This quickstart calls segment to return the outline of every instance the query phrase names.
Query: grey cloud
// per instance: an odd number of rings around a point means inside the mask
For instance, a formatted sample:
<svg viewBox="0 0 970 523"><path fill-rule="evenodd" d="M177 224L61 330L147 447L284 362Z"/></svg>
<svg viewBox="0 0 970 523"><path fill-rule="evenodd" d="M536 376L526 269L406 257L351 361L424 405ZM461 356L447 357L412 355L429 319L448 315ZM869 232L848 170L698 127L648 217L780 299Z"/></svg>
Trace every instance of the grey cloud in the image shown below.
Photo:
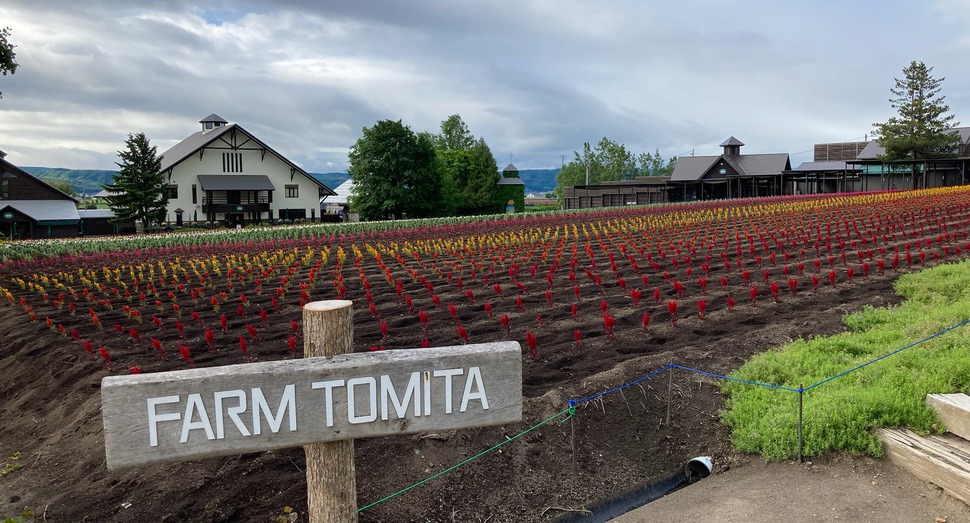
<svg viewBox="0 0 970 523"><path fill-rule="evenodd" d="M475 135L484 137L502 165L511 151L519 168L558 166L560 157L606 136L637 152L659 149L663 155L716 153L719 142L732 133L746 142L748 152L801 152L817 142L847 140L871 130L871 123L892 114L886 101L892 80L911 59L922 59L948 77L943 89L958 119L970 121L970 80L961 64L970 43L963 28L970 15L947 4L937 10L906 4L834 3L820 11L814 2L715 3L691 0L676 3L500 0L484 2L418 0L410 2L212 0L204 5L181 0L7 1L0 8L0 17L13 27L22 66L15 76L0 77L5 118L0 121L0 148L35 165L36 159L80 162L51 166L113 168L113 155L128 132L146 131L155 144L172 144L197 130L197 119L213 112L240 124L311 172L345 169L345 150L359 138L361 129L383 119L401 119L415 130L435 132L447 115L460 113ZM900 40L896 26L913 29ZM854 23L878 16L878 24Z"/></svg>

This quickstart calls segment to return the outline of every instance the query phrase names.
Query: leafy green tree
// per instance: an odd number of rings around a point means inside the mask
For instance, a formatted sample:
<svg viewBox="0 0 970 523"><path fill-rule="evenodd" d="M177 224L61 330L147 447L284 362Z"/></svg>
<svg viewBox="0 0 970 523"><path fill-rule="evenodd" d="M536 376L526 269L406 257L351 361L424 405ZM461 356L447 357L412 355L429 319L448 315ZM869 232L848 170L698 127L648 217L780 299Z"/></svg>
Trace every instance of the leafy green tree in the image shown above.
<svg viewBox="0 0 970 523"><path fill-rule="evenodd" d="M442 178L437 166L434 147L428 134L417 135L400 121L383 120L378 122L372 127L363 129L363 136L350 148L348 173L355 184L350 198L352 207L366 220L407 217L412 218L435 216L441 213Z"/></svg>
<svg viewBox="0 0 970 523"><path fill-rule="evenodd" d="M444 208L452 214L467 215L494 213L499 211L501 206L498 200L498 167L490 150L483 138L476 139L458 114L448 117L441 125L441 133L434 138L437 154L444 178L444 184L452 190L445 191L443 201Z"/></svg>
<svg viewBox="0 0 970 523"><path fill-rule="evenodd" d="M157 147L151 145L144 133L128 134L126 149L118 152L121 162L116 162L119 168L118 173L113 176L113 183L105 184L104 188L112 194L104 199L115 214L114 221L120 223L140 220L147 231L152 225L164 221L168 200L168 196L164 186L164 177L161 171L161 160L157 154Z"/></svg>
<svg viewBox="0 0 970 523"><path fill-rule="evenodd" d="M879 144L885 148L884 160L915 160L953 156L960 139L958 134L946 130L959 125L949 113L949 106L944 103L945 97L940 94L940 87L945 78L936 79L932 75L933 67L927 67L922 61L914 61L903 69L904 79L895 78L895 87L890 90L893 96L889 101L899 115L892 117L884 123L874 123L875 134Z"/></svg>
<svg viewBox="0 0 970 523"><path fill-rule="evenodd" d="M0 72L4 77L8 74L14 74L19 64L16 61L16 55L13 48L17 47L7 41L11 33L11 29L7 27L0 29ZM2 92L0 92L0 98L2 98Z"/></svg>
<svg viewBox="0 0 970 523"><path fill-rule="evenodd" d="M657 148L654 153L641 153L638 157L639 171L638 176L670 176L672 173L676 164L677 156L672 157L665 161Z"/></svg>
<svg viewBox="0 0 970 523"><path fill-rule="evenodd" d="M73 197L78 195L69 182L62 180L44 180L47 184L64 193Z"/></svg>
<svg viewBox="0 0 970 523"><path fill-rule="evenodd" d="M475 138L470 132L468 127L458 114L453 114L441 123L441 133L435 139L435 148L441 150L467 150L472 148L475 143Z"/></svg>
<svg viewBox="0 0 970 523"><path fill-rule="evenodd" d="M637 160L631 152L623 145L603 137L594 149L588 142L584 143L582 154L574 151L575 159L563 167L557 175L556 197L561 199L563 187L600 183L606 181L631 180L638 175Z"/></svg>

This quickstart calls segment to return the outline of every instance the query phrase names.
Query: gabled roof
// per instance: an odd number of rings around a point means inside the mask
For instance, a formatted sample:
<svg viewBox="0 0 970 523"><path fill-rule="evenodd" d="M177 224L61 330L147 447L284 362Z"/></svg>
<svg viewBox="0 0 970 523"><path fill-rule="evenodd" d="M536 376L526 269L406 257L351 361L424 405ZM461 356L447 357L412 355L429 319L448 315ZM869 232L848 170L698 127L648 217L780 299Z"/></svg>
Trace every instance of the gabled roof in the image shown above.
<svg viewBox="0 0 970 523"><path fill-rule="evenodd" d="M876 140L871 140L862 151L858 154L857 159L862 160L875 160L885 154L885 148L878 144ZM948 132L960 134L961 143L965 144L970 143L970 127L957 127L948 129Z"/></svg>
<svg viewBox="0 0 970 523"><path fill-rule="evenodd" d="M43 181L11 163L5 159L6 154L4 153L0 158L0 173L5 172L9 172L17 176L21 176L28 179L32 180L37 183L44 185L51 190L61 195L76 204L80 202L77 199ZM11 201L13 200L1 200L4 202Z"/></svg>
<svg viewBox="0 0 970 523"><path fill-rule="evenodd" d="M92 195L93 198L104 198L118 194L120 194L118 192L110 191L107 190L107 189L103 189Z"/></svg>
<svg viewBox="0 0 970 523"><path fill-rule="evenodd" d="M671 182L685 182L696 181L708 171L711 166L721 158L721 156L702 156L692 157L678 157L677 161L670 179Z"/></svg>
<svg viewBox="0 0 970 523"><path fill-rule="evenodd" d="M328 204L341 205L348 203L349 198L354 187L353 179L348 179L334 189L334 195L321 199L321 202Z"/></svg>
<svg viewBox="0 0 970 523"><path fill-rule="evenodd" d="M161 156L161 171L164 172L172 169L190 156L205 148L228 133L242 133L255 143L260 148L272 154L288 165L296 172L303 176L322 189L328 194L334 194L332 190L298 166L268 146L253 135L237 124L228 124L211 130L207 132L199 131L191 135L165 152Z"/></svg>
<svg viewBox="0 0 970 523"><path fill-rule="evenodd" d="M741 167L741 174L753 176L759 176L779 174L783 171L791 169L789 157L788 153L773 153L769 154L756 154L735 156L731 157L739 163Z"/></svg>
<svg viewBox="0 0 970 523"><path fill-rule="evenodd" d="M693 157L678 157L670 182L694 182L701 181L714 165L722 161L729 166L740 176L767 176L780 174L786 170L790 170L790 162L788 153L774 153L770 154L728 155Z"/></svg>
<svg viewBox="0 0 970 523"><path fill-rule="evenodd" d="M190 156L197 152L237 126L234 124L213 129L206 133L199 131L191 135L166 151L161 156L161 170L164 172L174 167Z"/></svg>
<svg viewBox="0 0 970 523"><path fill-rule="evenodd" d="M876 140L872 140L861 150L857 156L857 159L876 159L881 155L885 154L885 149L877 144Z"/></svg>

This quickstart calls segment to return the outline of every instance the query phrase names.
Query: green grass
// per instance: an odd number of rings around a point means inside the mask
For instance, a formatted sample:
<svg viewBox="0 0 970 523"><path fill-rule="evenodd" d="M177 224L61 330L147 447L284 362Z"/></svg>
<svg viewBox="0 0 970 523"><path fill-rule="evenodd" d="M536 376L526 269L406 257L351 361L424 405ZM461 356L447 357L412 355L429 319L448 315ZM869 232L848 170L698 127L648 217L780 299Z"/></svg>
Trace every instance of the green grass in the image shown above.
<svg viewBox="0 0 970 523"><path fill-rule="evenodd" d="M882 446L872 433L876 427L907 427L921 433L941 432L943 428L932 411L924 405L927 393L970 392L970 324L899 352L858 370L804 391L803 397L803 456L816 456L834 452L883 456ZM970 262L943 266L902 276L896 283L896 290L907 299L898 307L877 309L870 307L843 319L850 332L826 338L793 341L779 349L756 355L731 377L792 388L805 388L970 319ZM797 456L798 393L735 382L726 382L724 388L728 398L722 419L732 430L732 443L739 451L762 454L768 460L790 459Z"/></svg>

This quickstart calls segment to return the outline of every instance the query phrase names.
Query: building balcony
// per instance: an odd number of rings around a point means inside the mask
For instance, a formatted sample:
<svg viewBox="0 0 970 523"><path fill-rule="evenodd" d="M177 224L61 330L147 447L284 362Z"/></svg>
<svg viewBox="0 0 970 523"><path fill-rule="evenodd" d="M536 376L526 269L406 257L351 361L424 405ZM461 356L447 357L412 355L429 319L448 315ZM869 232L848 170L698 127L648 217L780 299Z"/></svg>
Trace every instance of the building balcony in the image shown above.
<svg viewBox="0 0 970 523"><path fill-rule="evenodd" d="M203 204L202 209L202 213L239 213L262 212L271 212L271 205L267 203L260 203L258 204Z"/></svg>
<svg viewBox="0 0 970 523"><path fill-rule="evenodd" d="M240 213L263 212L271 212L271 205L267 196L254 197L254 196L249 198L242 198L238 200L225 198L203 198L202 205L202 213Z"/></svg>

